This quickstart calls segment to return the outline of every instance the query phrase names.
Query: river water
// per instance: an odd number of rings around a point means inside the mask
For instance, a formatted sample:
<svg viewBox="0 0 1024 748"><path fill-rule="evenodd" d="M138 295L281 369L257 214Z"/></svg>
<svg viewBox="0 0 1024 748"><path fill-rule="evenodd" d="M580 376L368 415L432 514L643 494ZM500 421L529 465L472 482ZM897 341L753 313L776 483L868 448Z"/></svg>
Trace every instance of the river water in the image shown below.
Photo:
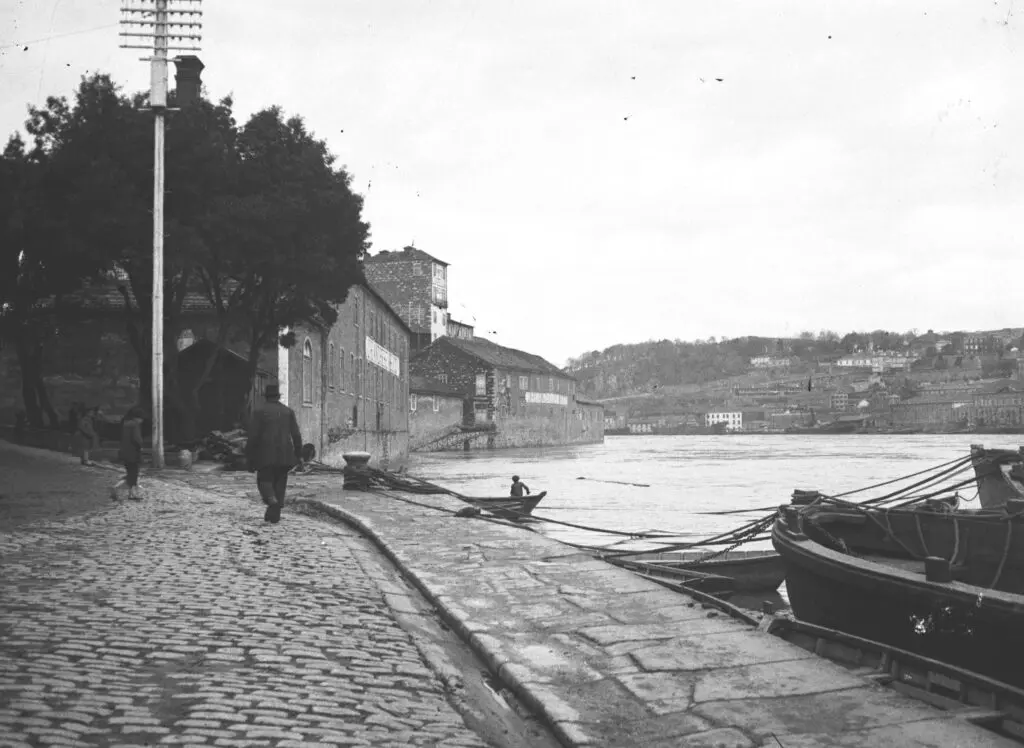
<svg viewBox="0 0 1024 748"><path fill-rule="evenodd" d="M683 436L608 436L603 444L508 450L414 454L408 472L468 495L507 496L512 474L518 474L533 492L549 492L533 514L583 525L632 532L654 529L674 532L684 541L724 532L788 502L794 489L813 489L834 495L920 471L968 454L971 442L982 439L976 435L853 435L847 436L787 435ZM539 523L533 526L554 539L591 545L606 545L616 538L582 530ZM766 511L739 515L712 515L707 512L760 508ZM1018 445L1005 440L985 446L1014 448ZM879 490L856 496L857 500L886 492ZM961 492L965 499L973 496L974 490Z"/></svg>
<svg viewBox="0 0 1024 748"><path fill-rule="evenodd" d="M731 435L723 436L608 436L603 444L509 450L414 454L408 472L468 495L507 496L512 474L518 474L534 493L544 490L549 494L533 512L537 517L629 533L653 530L674 533L668 542L687 542L725 532L773 511L773 507L787 503L794 489L818 490L834 495L918 472L967 455L971 442L981 440L977 435ZM553 539L592 546L647 547L635 540L538 521L531 526ZM885 493L884 488L850 497L856 501ZM737 509L760 510L730 515L708 514ZM1016 448L1005 436L1002 441L985 446ZM771 548L770 540L743 547ZM960 491L965 500L974 497L974 489Z"/></svg>

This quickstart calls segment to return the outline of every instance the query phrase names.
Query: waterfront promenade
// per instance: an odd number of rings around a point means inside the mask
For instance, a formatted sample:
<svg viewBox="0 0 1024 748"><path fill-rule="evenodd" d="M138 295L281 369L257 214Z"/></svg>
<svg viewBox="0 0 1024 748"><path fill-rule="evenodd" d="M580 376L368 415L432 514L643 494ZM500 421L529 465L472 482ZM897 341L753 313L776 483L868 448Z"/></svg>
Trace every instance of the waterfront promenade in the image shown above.
<svg viewBox="0 0 1024 748"><path fill-rule="evenodd" d="M469 674L455 658L432 657L420 637L399 625L401 615L418 611L418 597L387 569L372 545L343 524L308 516L329 514L362 530L480 656L512 699L528 706L566 746L730 748L761 746L1016 746L966 721L885 690L799 648L746 627L688 599L521 528L452 516L463 505L449 498L342 492L338 475L295 476L281 525L263 526L250 475L170 471L144 479L150 500L98 509L75 517L27 524L0 533L4 572L0 586L0 726L9 727L18 744L163 744L248 745L499 745L448 698ZM52 472L75 470L94 475L55 454ZM523 745L547 745L539 732Z"/></svg>

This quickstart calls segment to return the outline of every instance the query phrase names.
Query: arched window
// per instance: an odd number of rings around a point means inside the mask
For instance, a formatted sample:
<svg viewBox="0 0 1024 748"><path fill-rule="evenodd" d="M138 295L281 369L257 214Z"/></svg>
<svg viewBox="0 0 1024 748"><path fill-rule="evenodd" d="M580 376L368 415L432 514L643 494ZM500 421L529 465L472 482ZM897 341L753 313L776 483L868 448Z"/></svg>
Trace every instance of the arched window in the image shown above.
<svg viewBox="0 0 1024 748"><path fill-rule="evenodd" d="M345 350L340 348L339 363L339 371L338 375L339 379L339 387L343 390L347 388L346 371Z"/></svg>
<svg viewBox="0 0 1024 748"><path fill-rule="evenodd" d="M304 403L312 403L313 393L313 353L312 344L309 338L306 338L303 345L302 380L302 395Z"/></svg>
<svg viewBox="0 0 1024 748"><path fill-rule="evenodd" d="M328 371L328 383L329 389L334 390L336 385L336 369L335 346L332 342L329 346Z"/></svg>

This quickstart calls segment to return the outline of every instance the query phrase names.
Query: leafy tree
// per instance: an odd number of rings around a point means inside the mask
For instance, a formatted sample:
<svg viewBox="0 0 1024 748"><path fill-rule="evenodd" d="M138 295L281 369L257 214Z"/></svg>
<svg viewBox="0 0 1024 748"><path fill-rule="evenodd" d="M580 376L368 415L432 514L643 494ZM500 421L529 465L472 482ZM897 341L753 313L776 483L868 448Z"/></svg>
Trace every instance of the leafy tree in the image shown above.
<svg viewBox="0 0 1024 748"><path fill-rule="evenodd" d="M332 325L338 316L333 305L343 303L351 286L364 280L360 262L368 246L369 227L361 218L363 199L351 191L351 179L344 169L337 169L325 143L309 133L300 117L283 120L281 110L273 106L254 115L238 135L238 146L232 165L232 191L220 198L209 228L211 255L201 271L207 295L221 319L221 336L227 326L248 336L250 382L254 376L261 351L294 342L291 337L279 341L279 330L301 323Z"/></svg>
<svg viewBox="0 0 1024 748"><path fill-rule="evenodd" d="M51 427L59 426L59 419L51 404L43 379L42 365L44 348L59 321L67 318L64 301L67 295L80 288L83 278L96 272L88 257L76 252L73 236L67 230L67 217L50 210L49 199L54 184L50 159L45 152L29 152L20 136L14 135L9 141L0 158L0 337L14 344L21 376L22 399L28 424L42 428L44 413Z"/></svg>
<svg viewBox="0 0 1024 748"><path fill-rule="evenodd" d="M849 353L853 353L865 347L869 341L869 337L861 333L855 332L851 332L844 335L839 341L839 345L844 352Z"/></svg>
<svg viewBox="0 0 1024 748"><path fill-rule="evenodd" d="M167 403L177 417L168 419L169 435L192 439L200 389L211 375L219 354L230 341L248 341L250 378L256 373L260 351L276 346L279 328L303 322L334 323L333 304L343 301L351 284L362 280L360 260L368 244L368 225L361 220L362 199L351 191L348 173L336 166L324 143L311 135L297 116L285 121L276 107L256 113L242 129L235 122L230 98L215 104L204 99L168 117L166 148L164 335L163 341ZM107 75L84 77L71 105L64 98L50 98L43 108L30 110L29 131L36 143L32 153L49 161L52 190L46 194L46 211L66 217L60 247L72 247L93 266L121 273L126 279L120 287L127 334L139 362L141 396L148 400L150 392L152 264L152 116L142 110L144 96L126 97ZM178 378L176 338L189 321L186 316L186 300L204 299L211 347L199 377L186 387Z"/></svg>

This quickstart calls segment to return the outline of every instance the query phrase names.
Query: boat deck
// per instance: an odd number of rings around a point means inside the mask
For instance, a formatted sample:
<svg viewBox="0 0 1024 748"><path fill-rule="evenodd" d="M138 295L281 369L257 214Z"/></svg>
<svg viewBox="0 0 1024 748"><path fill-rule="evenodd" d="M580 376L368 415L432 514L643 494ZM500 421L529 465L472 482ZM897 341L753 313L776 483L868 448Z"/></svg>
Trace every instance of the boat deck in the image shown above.
<svg viewBox="0 0 1024 748"><path fill-rule="evenodd" d="M1019 745L958 716L915 701L792 644L732 619L712 608L545 537L505 525L455 517L367 492L349 498L334 486L302 490L300 477L294 489L311 496L312 505L358 526L379 544L489 667L501 685L545 719L565 746L635 747L700 746L818 748L881 745L918 746ZM445 496L409 496L420 503L456 511L464 505Z"/></svg>

